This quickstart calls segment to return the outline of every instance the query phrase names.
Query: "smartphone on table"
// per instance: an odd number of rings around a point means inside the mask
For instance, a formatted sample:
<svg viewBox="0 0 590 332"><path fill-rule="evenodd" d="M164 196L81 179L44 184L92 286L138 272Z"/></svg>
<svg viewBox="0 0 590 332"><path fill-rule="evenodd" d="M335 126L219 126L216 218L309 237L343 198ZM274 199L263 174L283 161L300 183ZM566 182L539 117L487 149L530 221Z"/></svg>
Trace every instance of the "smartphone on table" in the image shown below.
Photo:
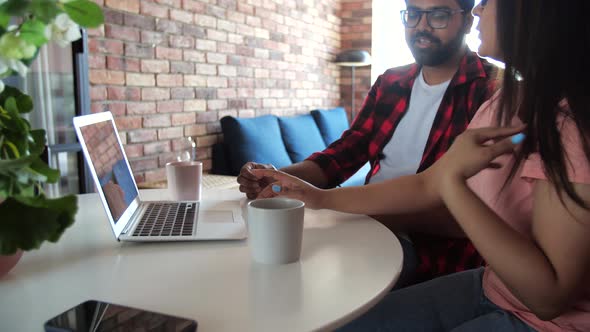
<svg viewBox="0 0 590 332"><path fill-rule="evenodd" d="M117 332L138 331L181 332L195 332L197 329L197 322L191 319L173 316L135 308L94 300L88 300L70 309L47 321L44 326L46 332Z"/></svg>

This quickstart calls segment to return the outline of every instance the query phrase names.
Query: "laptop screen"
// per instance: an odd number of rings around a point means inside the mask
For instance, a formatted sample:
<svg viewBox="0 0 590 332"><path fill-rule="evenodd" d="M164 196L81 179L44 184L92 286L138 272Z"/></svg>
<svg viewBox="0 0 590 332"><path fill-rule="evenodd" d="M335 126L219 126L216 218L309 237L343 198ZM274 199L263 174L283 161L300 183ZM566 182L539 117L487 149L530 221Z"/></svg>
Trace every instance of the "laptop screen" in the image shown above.
<svg viewBox="0 0 590 332"><path fill-rule="evenodd" d="M121 216L138 195L138 192L130 170L125 159L124 153L120 144L112 121L108 120L80 127L80 131L84 139L91 165L97 175L100 185L98 189L102 191L115 224Z"/></svg>

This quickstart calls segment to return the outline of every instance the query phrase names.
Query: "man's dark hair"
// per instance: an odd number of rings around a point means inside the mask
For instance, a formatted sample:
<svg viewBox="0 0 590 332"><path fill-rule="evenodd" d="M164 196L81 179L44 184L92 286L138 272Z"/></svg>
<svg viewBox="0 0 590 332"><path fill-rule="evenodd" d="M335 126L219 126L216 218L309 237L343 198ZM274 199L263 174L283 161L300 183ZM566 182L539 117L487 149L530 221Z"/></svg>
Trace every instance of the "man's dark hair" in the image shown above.
<svg viewBox="0 0 590 332"><path fill-rule="evenodd" d="M456 0L460 7L462 9L466 12L464 13L471 13L472 9L474 8L474 4L475 0ZM406 0L406 4L407 2L407 0Z"/></svg>
<svg viewBox="0 0 590 332"><path fill-rule="evenodd" d="M461 8L462 9L467 13L470 13L474 7L474 4L475 0L456 0Z"/></svg>

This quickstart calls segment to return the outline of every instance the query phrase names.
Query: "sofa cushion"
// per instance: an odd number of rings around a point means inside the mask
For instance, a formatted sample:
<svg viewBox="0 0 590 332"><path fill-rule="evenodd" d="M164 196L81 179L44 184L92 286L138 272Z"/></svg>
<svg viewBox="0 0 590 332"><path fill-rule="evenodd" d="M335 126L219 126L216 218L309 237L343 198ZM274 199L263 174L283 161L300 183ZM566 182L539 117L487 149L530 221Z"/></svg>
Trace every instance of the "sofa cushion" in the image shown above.
<svg viewBox="0 0 590 332"><path fill-rule="evenodd" d="M227 152L228 149L225 143L221 142L219 143L215 143L212 147L212 164L211 173L219 175L233 175L231 168L231 163L228 156L229 152Z"/></svg>
<svg viewBox="0 0 590 332"><path fill-rule="evenodd" d="M250 161L266 164L271 164L278 168L290 165L292 162L286 149L282 137L277 117L272 115L268 115L251 118L238 118L226 116L220 120L221 125L224 136L224 141L227 145L231 167L232 174L237 175L244 164Z"/></svg>
<svg viewBox="0 0 590 332"><path fill-rule="evenodd" d="M330 109L321 109L310 111L320 131L325 144L328 146L336 140L340 138L343 132L349 128L349 124L345 110L341 107Z"/></svg>
<svg viewBox="0 0 590 332"><path fill-rule="evenodd" d="M315 152L321 151L327 147L313 118L309 113L304 115L289 117L280 117L278 118L284 143L288 153L293 163L301 162Z"/></svg>

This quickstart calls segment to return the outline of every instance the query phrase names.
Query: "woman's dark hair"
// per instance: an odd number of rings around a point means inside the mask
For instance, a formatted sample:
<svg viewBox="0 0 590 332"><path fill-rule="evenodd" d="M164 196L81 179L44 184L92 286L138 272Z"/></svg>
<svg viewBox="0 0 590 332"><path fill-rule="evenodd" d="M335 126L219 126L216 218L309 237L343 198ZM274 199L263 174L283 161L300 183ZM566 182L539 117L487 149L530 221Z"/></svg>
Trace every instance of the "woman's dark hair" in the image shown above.
<svg viewBox="0 0 590 332"><path fill-rule="evenodd" d="M497 0L497 27L498 41L506 66L498 116L498 124L507 125L514 116L518 115L527 126L525 130L526 136L509 179L513 177L521 162L532 153L538 152L542 160L545 173L560 195L563 203L562 191L580 206L590 209L588 202L584 202L574 189L568 178L566 168L569 161L564 151L557 122L558 118L564 116L574 121L581 137L586 158L590 161L590 91L590 67L587 60L587 50L590 46L590 24L586 17L590 10L590 1L586 0L557 1L553 0ZM560 107L560 102L565 101L569 104L569 108Z"/></svg>

